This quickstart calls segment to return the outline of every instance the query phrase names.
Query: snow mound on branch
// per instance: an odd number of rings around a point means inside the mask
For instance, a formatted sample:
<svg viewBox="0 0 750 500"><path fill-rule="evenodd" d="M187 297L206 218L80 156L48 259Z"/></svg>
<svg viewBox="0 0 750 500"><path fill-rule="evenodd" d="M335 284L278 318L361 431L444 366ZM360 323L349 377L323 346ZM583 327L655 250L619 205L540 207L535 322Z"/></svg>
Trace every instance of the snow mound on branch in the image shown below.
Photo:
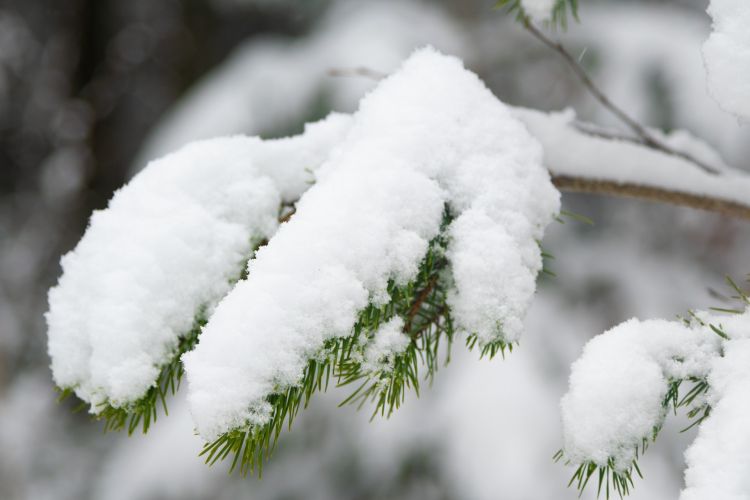
<svg viewBox="0 0 750 500"><path fill-rule="evenodd" d="M242 282L220 303L205 329L195 350L183 356L189 383L188 399L199 433L208 441L234 428L268 422L271 409L265 397L299 383L308 359L316 355L327 339L349 336L361 310L370 302L386 303L388 279L404 284L415 276L431 239L438 235L446 203L454 217L449 250L456 286L450 302L458 330L477 334L481 342L516 339L542 263L537 241L559 207L559 196L541 163L541 147L474 74L464 69L460 61L423 48L408 59L397 73L382 81L361 103L350 133L317 175L317 183L301 197L295 216L280 229L249 265L249 279Z"/></svg>
<svg viewBox="0 0 750 500"><path fill-rule="evenodd" d="M152 163L114 196L106 209L93 214L86 233L75 249L62 258L63 276L49 294L49 345L54 380L60 387L71 388L98 413L103 402L119 407L135 401L154 385L161 367L172 356L179 338L192 328L195 316L205 307L207 314L237 279L254 246L276 230L280 204L297 198L308 185L312 175L306 170L318 167L349 125L349 117L333 114L325 120L308 126L301 136L270 141L240 136L196 142Z"/></svg>
<svg viewBox="0 0 750 500"><path fill-rule="evenodd" d="M614 459L615 467L620 470L627 470L636 456L636 450L644 439L651 440L655 428L660 428L666 413L663 403L670 380L705 376L709 370L712 359L717 353L719 337L700 328L690 328L680 323L661 320L642 321L631 319L596 337L587 344L581 357L573 364L569 390L561 401L565 457L573 463L593 462L606 467L610 458Z"/></svg>
<svg viewBox="0 0 750 500"><path fill-rule="evenodd" d="M702 48L707 71L709 91L723 109L745 119L750 119L750 3L746 0L712 0L707 10L713 20L713 32Z"/></svg>
<svg viewBox="0 0 750 500"><path fill-rule="evenodd" d="M640 321L630 320L591 340L573 366L569 390L562 400L562 411L566 458L576 464L592 462L604 467L612 457L615 468L623 471L629 468L643 439L652 440L654 430L661 427L667 410L664 403L670 381L699 379L708 381L708 389L693 402L692 407L696 408L705 403L711 407L708 417L700 423L698 436L686 453L686 486L680 495L681 500L724 499L740 499L750 497L750 430L746 424L750 405L750 308L743 313L729 316L704 312L697 313L691 325L663 320ZM680 397L690 390L689 381L687 387L681 386Z"/></svg>

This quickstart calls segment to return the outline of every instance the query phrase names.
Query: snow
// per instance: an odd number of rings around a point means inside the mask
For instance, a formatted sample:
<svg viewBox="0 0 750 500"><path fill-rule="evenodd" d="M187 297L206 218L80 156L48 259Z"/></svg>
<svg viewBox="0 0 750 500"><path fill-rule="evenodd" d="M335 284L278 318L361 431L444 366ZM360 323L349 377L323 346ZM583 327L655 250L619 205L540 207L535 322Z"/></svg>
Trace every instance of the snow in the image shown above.
<svg viewBox="0 0 750 500"><path fill-rule="evenodd" d="M748 498L750 494L750 477L747 473L750 468L750 432L747 425L747 416L750 411L750 362L750 309L742 315L735 316L723 322L724 331L732 338L724 344L724 356L714 359L708 380L710 388L707 398L713 409L709 418L700 425L699 434L686 453L687 468L685 474L686 487L681 496L681 500L696 500L711 498L724 500Z"/></svg>
<svg viewBox="0 0 750 500"><path fill-rule="evenodd" d="M386 288L389 278L402 285L414 277L430 240L438 234L446 203L455 217L448 252L456 285L450 300L456 326L461 333L476 333L482 343L496 340L515 341L542 262L536 241L559 208L559 197L541 163L542 149L505 105L498 101L475 75L465 70L458 59L441 55L433 49L421 49L361 101L349 134L318 172L316 184L304 193L290 222L285 223L248 266L250 279L240 282L220 304L202 333L197 348L183 356L189 383L188 401L200 435L209 441L226 431L268 421L270 408L264 397L298 383L308 359L317 355L326 339L349 336L360 312L369 302L381 304L388 300ZM475 280L480 265L492 276L510 276L509 281ZM475 238L487 236L483 245L476 245Z"/></svg>
<svg viewBox="0 0 750 500"><path fill-rule="evenodd" d="M613 457L616 469L626 470L636 457L636 450L644 439L651 440L654 429L661 427L666 411L662 404L670 381L690 377L702 377L708 373L712 360L718 353L719 337L703 328L689 328L681 323L662 320L642 321L631 319L596 337L587 344L581 357L573 364L569 391L561 401L565 457L574 463L593 462L603 467Z"/></svg>
<svg viewBox="0 0 750 500"><path fill-rule="evenodd" d="M524 12L530 16L533 20L538 22L547 21L551 18L553 8L555 4L555 0L522 0L522 5Z"/></svg>
<svg viewBox="0 0 750 500"><path fill-rule="evenodd" d="M708 11L713 20L713 31L703 47L709 90L721 107L743 119L750 119L750 29L750 4L745 0L711 0Z"/></svg>
<svg viewBox="0 0 750 500"><path fill-rule="evenodd" d="M407 348L410 343L409 337L403 333L404 322L402 318L397 317L390 320L379 328L375 333L372 340L367 345L364 354L364 361L363 366L365 370L371 372L386 371L392 367L395 356L401 353Z"/></svg>
<svg viewBox="0 0 750 500"><path fill-rule="evenodd" d="M102 402L121 407L135 401L153 385L163 364L168 361L180 337L189 331L202 307L209 312L237 279L255 244L274 234L281 202L290 202L299 196L311 179L310 169L317 168L349 126L349 117L333 114L325 120L308 126L302 136L271 141L239 136L193 143L153 163L116 193L105 210L94 212L86 233L75 249L63 257L60 282L49 291L48 346L54 378L59 387L75 389L77 395L91 404L91 412L100 412Z"/></svg>
<svg viewBox="0 0 750 500"><path fill-rule="evenodd" d="M576 117L574 111L569 109L559 112L548 113L522 108L514 108L515 115L525 123L529 130L543 145L548 168L554 175L580 177L586 179L612 181L621 184L632 184L715 198L748 206L748 194L750 190L750 178L744 173L727 167L710 147L683 131L676 131L662 138L667 144L678 150L687 152L720 171L720 175L709 174L694 164L676 156L663 153L630 141L598 137L585 132L576 127Z"/></svg>

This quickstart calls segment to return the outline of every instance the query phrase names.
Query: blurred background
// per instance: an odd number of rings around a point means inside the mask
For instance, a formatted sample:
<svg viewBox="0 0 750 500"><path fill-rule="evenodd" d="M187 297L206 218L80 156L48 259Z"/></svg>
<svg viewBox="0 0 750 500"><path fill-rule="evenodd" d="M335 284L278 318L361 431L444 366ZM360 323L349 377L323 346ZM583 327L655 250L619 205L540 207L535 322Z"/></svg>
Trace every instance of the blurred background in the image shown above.
<svg viewBox="0 0 750 500"><path fill-rule="evenodd" d="M563 63L487 0L17 0L0 0L0 499L163 499L575 499L578 493L565 487L573 470L551 460L562 443L558 403L566 388L570 365L589 338L632 316L673 318L689 309L721 305L725 274L740 278L750 272L750 224L710 214L636 201L565 194L563 208L592 217L595 227L571 221L550 228L543 246L556 256L552 266L558 277L542 279L520 348L504 359L483 360L455 345L452 360L420 398L412 397L392 419L369 422L369 411L335 407L346 393L334 390L319 396L282 440L262 479L227 477L225 465L206 468L197 456L201 445L179 394L148 436L107 434L84 413L72 413L75 402L56 403L46 350L46 291L58 279L60 256L75 246L92 210L103 208L113 192L152 159L199 138L238 133L275 137L300 131L303 123L334 110L351 111L374 81L339 71L361 67L388 73L416 47L428 44L464 59L505 103L548 110L573 107L583 119L618 126L585 92ZM735 167L750 169L750 129L723 112L707 95L700 48L710 29L706 0L581 1L581 19L560 36L615 102L647 124L670 130L682 127L707 140ZM680 433L685 417L671 418L656 445L647 452L633 499L675 499L682 485L683 451L695 434Z"/></svg>

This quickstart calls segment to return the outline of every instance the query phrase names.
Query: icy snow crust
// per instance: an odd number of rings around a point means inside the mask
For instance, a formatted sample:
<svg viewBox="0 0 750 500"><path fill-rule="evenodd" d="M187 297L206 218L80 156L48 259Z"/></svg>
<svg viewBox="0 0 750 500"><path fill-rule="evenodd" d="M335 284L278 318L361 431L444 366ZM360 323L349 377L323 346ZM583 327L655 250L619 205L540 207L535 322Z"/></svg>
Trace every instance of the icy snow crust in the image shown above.
<svg viewBox="0 0 750 500"><path fill-rule="evenodd" d="M297 199L313 177L307 170L318 167L349 126L350 117L332 114L325 120L308 126L302 136L271 141L241 136L197 142L154 162L116 193L105 210L95 212L81 242L62 259L63 276L49 294L49 345L54 378L59 387L74 388L78 396L91 404L91 412L99 412L103 402L122 407L140 398L155 383L161 367L170 359L180 337L191 329L195 317L204 307L206 315L228 291L252 253L253 245L271 236L277 227L280 204Z"/></svg>
<svg viewBox="0 0 750 500"><path fill-rule="evenodd" d="M723 109L745 119L750 119L750 3L746 0L711 0L708 11L713 20L713 31L703 47L703 51L710 93Z"/></svg>
<svg viewBox="0 0 750 500"><path fill-rule="evenodd" d="M642 321L630 320L591 340L586 346L580 359L573 364L569 390L561 402L566 456L573 463L593 462L604 467L611 456L617 469L626 470L635 458L635 449L644 439L651 440L654 428L660 427L665 417L664 399L669 381L696 377L708 380L709 388L704 397L712 409L709 417L700 424L698 436L686 453L686 486L681 495L681 500L701 500L705 499L738 500L750 497L750 432L746 423L750 406L750 309L741 314L729 316L699 312L700 321L687 326L682 323L659 320ZM709 326L717 326L729 339L722 339Z"/></svg>
<svg viewBox="0 0 750 500"><path fill-rule="evenodd" d="M249 279L239 283L217 308L202 334L197 349L183 356L189 383L188 399L199 433L208 441L234 428L266 422L269 417L268 395L298 384L308 358L315 356L328 338L349 336L360 312L369 302L386 303L388 279L404 284L414 277L431 239L437 236L446 204L455 218L449 229L451 238L448 253L456 286L449 301L458 331L477 334L481 342L516 340L542 264L537 241L559 207L559 196L541 163L542 149L521 124L460 61L425 48L417 52L361 102L348 136L316 175L318 181L301 197L295 216L279 230L249 265ZM396 341L394 350L404 347Z"/></svg>

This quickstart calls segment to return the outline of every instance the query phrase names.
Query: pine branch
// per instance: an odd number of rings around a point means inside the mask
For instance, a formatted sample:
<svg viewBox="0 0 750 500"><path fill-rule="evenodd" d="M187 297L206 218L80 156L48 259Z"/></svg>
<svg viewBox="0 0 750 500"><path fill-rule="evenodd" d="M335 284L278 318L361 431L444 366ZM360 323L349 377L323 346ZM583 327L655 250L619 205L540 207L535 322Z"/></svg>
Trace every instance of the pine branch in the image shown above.
<svg viewBox="0 0 750 500"><path fill-rule="evenodd" d="M592 477L597 476L597 499L604 493L605 498L609 500L611 494L616 492L620 499L629 494L635 485L634 476L643 477L638 462L640 458L646 451L651 443L655 442L661 430L664 419L653 428L650 436L644 436L639 444L634 447L635 458L624 468L616 462L615 457L609 457L605 464L588 461L579 464L569 482L568 487L575 485L576 489L582 494ZM680 432L684 432L699 424L710 415L711 408L706 402L693 406L708 390L709 386L705 379L691 377L687 379L670 380L668 388L662 401L662 406L664 417L671 411L676 415L678 408L688 408L687 417L692 420L691 424ZM563 449L557 451L553 458L555 462L564 460L565 465L572 465L565 457ZM680 387L686 380L694 384L684 396L680 397Z"/></svg>
<svg viewBox="0 0 750 500"><path fill-rule="evenodd" d="M686 414L691 423L679 432L685 432L699 425L711 415L712 407L705 399L710 387L707 377L692 376L684 379L669 379L667 390L661 404L663 411L662 421L654 427L650 437L643 437L641 444L635 447L635 459L624 469L616 466L614 457L610 457L604 465L589 461L579 464L567 486L575 485L582 494L594 472L598 472L598 483L597 498L604 491L606 499L610 498L610 485L621 498L629 493L634 486L633 471L643 478L638 463L639 458L645 453L650 443L655 441L662 427L664 419L670 411L676 415L678 410L682 408L687 410ZM724 341L731 338L720 325L715 325L705 321L693 311L688 311L688 316L680 318L687 327L701 327L716 334ZM750 306L750 293L741 288L734 280L727 276L726 280L728 284L737 295L732 297L745 307ZM555 462L564 459L564 452L561 448L553 457ZM691 387L681 397L680 388L686 383L692 383ZM727 309L722 311L732 314L743 314L742 310ZM723 348L719 354L723 356ZM566 461L567 466L571 463Z"/></svg>

